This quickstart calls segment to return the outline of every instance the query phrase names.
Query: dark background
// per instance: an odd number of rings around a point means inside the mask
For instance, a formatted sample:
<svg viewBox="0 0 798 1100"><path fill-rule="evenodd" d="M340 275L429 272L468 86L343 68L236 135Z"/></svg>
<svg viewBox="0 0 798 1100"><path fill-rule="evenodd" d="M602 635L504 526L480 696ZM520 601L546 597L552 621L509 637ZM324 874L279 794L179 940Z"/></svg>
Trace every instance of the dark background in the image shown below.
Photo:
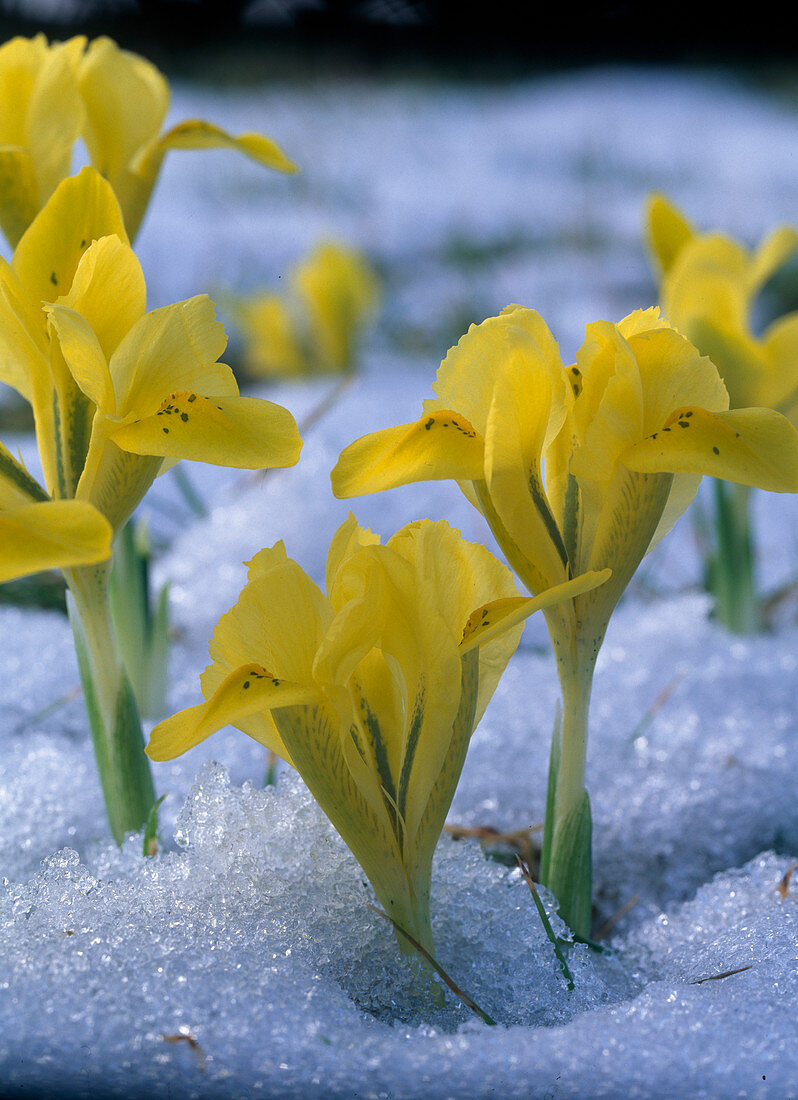
<svg viewBox="0 0 798 1100"><path fill-rule="evenodd" d="M43 32L55 39L78 33L112 35L122 46L145 54L172 75L205 67L210 79L220 67L244 80L275 75L313 64L370 70L400 67L432 68L457 77L514 76L524 72L608 62L747 65L777 64L791 68L798 55L792 21L765 3L744 9L679 2L636 4L618 2L577 6L558 0L485 0L476 4L439 0L45 0L0 0L0 36Z"/></svg>

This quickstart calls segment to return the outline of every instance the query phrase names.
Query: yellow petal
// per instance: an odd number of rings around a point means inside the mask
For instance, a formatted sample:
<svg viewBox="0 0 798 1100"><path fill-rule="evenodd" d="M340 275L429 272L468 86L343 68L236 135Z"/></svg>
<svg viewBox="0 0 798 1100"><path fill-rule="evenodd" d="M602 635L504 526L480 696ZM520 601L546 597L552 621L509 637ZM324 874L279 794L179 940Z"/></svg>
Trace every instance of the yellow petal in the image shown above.
<svg viewBox="0 0 798 1100"><path fill-rule="evenodd" d="M535 597L510 597L492 601L474 610L469 617L464 628L460 649L462 655L474 648L483 646L506 631L521 623L537 611L564 600L570 600L605 583L613 573L610 568L590 571L554 587Z"/></svg>
<svg viewBox="0 0 798 1100"><path fill-rule="evenodd" d="M114 236L108 236L93 243L81 257L69 293L58 300L58 304L73 309L82 315L93 329L105 357L108 361L123 338L144 313L146 308L146 287L141 266L134 252L127 243Z"/></svg>
<svg viewBox="0 0 798 1100"><path fill-rule="evenodd" d="M401 537L394 546L365 546L347 560L337 577L332 602L338 602L337 590L350 594L326 635L314 665L314 674L320 682L349 683L359 723L364 758L395 806L406 844L411 845L431 784L435 781L451 738L452 725L459 706L460 666L456 637L439 612L434 575L421 573L407 539ZM415 530L417 538L436 537L437 531L427 526ZM369 695L369 686L387 713L379 712ZM396 678L396 689L391 684L383 660ZM371 650L377 649L382 656L376 666ZM449 531L452 541L460 537Z"/></svg>
<svg viewBox="0 0 798 1100"><path fill-rule="evenodd" d="M748 328L751 299L747 284L750 271L750 260L745 250L736 242L720 234L695 237L685 248L663 284L663 307L672 324L688 338L697 343L693 327L699 320L710 320L717 328L743 332Z"/></svg>
<svg viewBox="0 0 798 1100"><path fill-rule="evenodd" d="M654 194L649 197L646 208L646 241L660 276L669 272L683 247L694 235L693 228L681 212L662 195Z"/></svg>
<svg viewBox="0 0 798 1100"><path fill-rule="evenodd" d="M289 560L283 542L279 541L273 547L261 549L249 562L245 562L248 568L248 581L269 574L273 569L280 568Z"/></svg>
<svg viewBox="0 0 798 1100"><path fill-rule="evenodd" d="M690 406L676 411L662 429L631 448L622 460L629 469L644 472L679 472L702 474L778 492L798 492L798 432L784 416L770 409L744 409L715 413Z"/></svg>
<svg viewBox="0 0 798 1100"><path fill-rule="evenodd" d="M4 145L0 150L0 227L9 243L14 248L37 214L40 208L38 188L32 158L28 150Z"/></svg>
<svg viewBox="0 0 798 1100"><path fill-rule="evenodd" d="M286 557L283 545L279 543L269 551L259 553L254 565L257 570L242 591L236 604L219 619L209 647L213 664L207 667L201 678L203 694L209 699L226 677L238 667L254 662L268 669L281 679L310 686L313 682L313 664L319 645L333 617L332 609L318 587L296 562Z"/></svg>
<svg viewBox="0 0 798 1100"><path fill-rule="evenodd" d="M240 152L260 164L275 170L291 173L298 171L296 164L290 160L276 142L261 133L249 132L236 136L232 135L215 125L203 120L193 119L180 122L157 140L161 155L169 149L186 149L191 150L223 148ZM140 170L138 164L134 170Z"/></svg>
<svg viewBox="0 0 798 1100"><path fill-rule="evenodd" d="M749 271L748 284L749 293L754 296L767 281L798 249L798 233L792 226L783 226L775 229L763 240L756 250L752 258Z"/></svg>
<svg viewBox="0 0 798 1100"><path fill-rule="evenodd" d="M226 725L238 725L254 714L280 707L316 703L318 698L312 688L281 680L260 665L252 663L237 669L227 677L208 701L169 718L154 728L146 751L153 760L170 760L193 747Z"/></svg>
<svg viewBox="0 0 798 1100"><path fill-rule="evenodd" d="M113 184L117 183L138 151L159 133L168 108L169 88L166 80L156 67L142 57L121 49L106 36L92 40L80 67L79 84L87 115L85 138L93 166Z"/></svg>
<svg viewBox="0 0 798 1100"><path fill-rule="evenodd" d="M83 113L74 78L74 69L86 39L77 38L50 47L42 34L32 39L14 38L0 48L0 223L11 245L15 246L59 181L69 173L73 145L80 132Z"/></svg>
<svg viewBox="0 0 798 1100"><path fill-rule="evenodd" d="M87 320L80 314L62 305L54 305L46 307L63 356L70 372L83 393L102 411L111 415L116 414L116 400L107 360L96 334Z"/></svg>
<svg viewBox="0 0 798 1100"><path fill-rule="evenodd" d="M138 232L160 171L165 154L172 148L193 149L224 148L236 150L265 166L280 171L293 172L297 169L274 141L260 134L248 133L235 137L209 123L198 120L189 120L179 124L161 137L155 137L140 147L130 160L127 169L113 181L124 212L129 234L134 238Z"/></svg>
<svg viewBox="0 0 798 1100"><path fill-rule="evenodd" d="M154 310L140 317L118 346L109 363L117 399L118 416L142 418L154 415L171 392L185 389L220 396L237 395L238 389L230 368L217 362L227 343L223 325L216 320L214 305L207 295L199 295L190 299Z"/></svg>
<svg viewBox="0 0 798 1100"><path fill-rule="evenodd" d="M309 325L308 341L319 369L343 371L353 367L357 341L365 319L374 307L377 296L377 278L360 255L333 242L324 242L302 263L293 272L292 283L303 304Z"/></svg>
<svg viewBox="0 0 798 1100"><path fill-rule="evenodd" d="M254 469L292 466L298 461L302 443L294 418L282 406L263 400L244 397L205 397L192 391L184 390L170 394L154 415L125 424L112 433L111 437L122 449L138 454L180 458L237 468Z"/></svg>
<svg viewBox="0 0 798 1100"><path fill-rule="evenodd" d="M307 359L298 336L296 321L283 300L275 294L266 294L240 303L237 309L238 320L245 337L245 354L247 369L255 375L283 375L304 374L308 368Z"/></svg>
<svg viewBox="0 0 798 1100"><path fill-rule="evenodd" d="M92 505L71 501L51 501L22 505L0 514L0 583L47 569L89 564L105 560L110 556L112 531L108 523Z"/></svg>
<svg viewBox="0 0 798 1100"><path fill-rule="evenodd" d="M485 465L490 503L502 526L493 532L502 547L506 544L506 535L530 565L521 576L537 592L565 579L568 573L568 558L563 538L545 491L542 472L543 449L562 425L565 414L564 402L555 400L555 387L564 389L564 377L553 379L548 364L526 355L508 359L495 380L493 398L487 421L485 445Z"/></svg>
<svg viewBox="0 0 798 1100"><path fill-rule="evenodd" d="M330 604L336 613L319 644L313 665L313 677L316 682L335 688L347 685L359 663L367 657L371 648L383 646L383 634L390 618L393 631L403 629L406 638L412 631L403 612L396 605L396 594L388 575L384 548L373 544L360 549L345 560L334 576L328 596Z"/></svg>
<svg viewBox="0 0 798 1100"><path fill-rule="evenodd" d="M767 377L762 380L760 400L751 403L775 408L785 414L795 423L798 418L798 313L791 313L777 320L763 335L763 352L767 359L770 367Z"/></svg>
<svg viewBox="0 0 798 1100"><path fill-rule="evenodd" d="M333 491L336 497L346 497L379 491L418 481L449 479L474 480L483 476L483 440L464 416L448 410L438 410L413 423L401 425L364 436L343 450L331 475Z"/></svg>
<svg viewBox="0 0 798 1100"><path fill-rule="evenodd" d="M73 146L80 134L84 120L84 112L76 82L76 68L85 44L85 38L79 36L64 43L51 46L45 63L38 74L27 107L26 130L26 145L31 153L39 189L39 206L44 205L60 181L70 173Z"/></svg>
<svg viewBox="0 0 798 1100"><path fill-rule="evenodd" d="M476 605L482 606L505 600L520 599L510 570L482 545L467 541L444 521L423 520L404 527L389 540L388 546L412 564L418 583L417 599L424 601L423 614L435 614L463 656L463 631ZM521 627L509 629L521 622L519 618L508 624L506 632L495 631L480 651L478 697L475 712L475 723L479 720L521 636Z"/></svg>
<svg viewBox="0 0 798 1100"><path fill-rule="evenodd" d="M113 234L127 241L119 205L110 184L88 166L76 176L64 179L22 238L14 254L12 265L26 291L35 302L52 302L69 291L81 256L93 240Z"/></svg>
<svg viewBox="0 0 798 1100"><path fill-rule="evenodd" d="M33 309L13 270L4 259L0 258L0 380L15 389L28 401L33 403L37 380L49 379L49 352L45 318L38 304ZM48 392L48 402L52 403Z"/></svg>
<svg viewBox="0 0 798 1100"><path fill-rule="evenodd" d="M380 540L378 535L373 534L370 530L360 527L351 511L346 519L340 526L331 540L326 562L325 585L329 597L333 592L335 577L345 561L363 546L379 544Z"/></svg>

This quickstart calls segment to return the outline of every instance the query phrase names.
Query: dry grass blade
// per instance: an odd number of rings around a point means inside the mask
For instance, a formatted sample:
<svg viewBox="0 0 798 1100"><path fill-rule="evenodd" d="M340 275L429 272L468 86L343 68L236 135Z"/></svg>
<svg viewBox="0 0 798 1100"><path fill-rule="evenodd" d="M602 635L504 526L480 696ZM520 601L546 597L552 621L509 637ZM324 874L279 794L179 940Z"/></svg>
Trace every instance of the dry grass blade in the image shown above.
<svg viewBox="0 0 798 1100"><path fill-rule="evenodd" d="M691 980L688 984L696 985L711 981L718 981L729 977L749 970L753 968L753 963L742 967L729 970L715 975L711 975L701 978Z"/></svg>
<svg viewBox="0 0 798 1100"><path fill-rule="evenodd" d="M614 927L639 901L641 895L634 895L614 914L605 922L593 936L593 940L597 942L605 938Z"/></svg>
<svg viewBox="0 0 798 1100"><path fill-rule="evenodd" d="M377 907L370 904L369 907L394 926L408 941L415 950L426 960L441 979L460 1001L485 1023L490 1026L496 1026L496 1022L486 1013L466 994L460 989L443 968L421 944L389 915Z"/></svg>
<svg viewBox="0 0 798 1100"><path fill-rule="evenodd" d="M798 860L795 860L785 873L776 889L783 900L787 898L790 888L792 875L795 869L798 864Z"/></svg>
<svg viewBox="0 0 798 1100"><path fill-rule="evenodd" d="M523 858L527 865L532 865L536 854L532 842L532 833L542 831L543 823L505 832L501 832L491 826L482 826L468 827L456 825L445 825L443 830L456 840L471 838L478 839L483 846L492 845L507 845Z"/></svg>
<svg viewBox="0 0 798 1100"><path fill-rule="evenodd" d="M165 1042L173 1044L184 1043L193 1051L197 1058L200 1068L205 1069L205 1056L204 1052L196 1039L186 1030L181 1029L177 1034L161 1034L160 1038Z"/></svg>
<svg viewBox="0 0 798 1100"><path fill-rule="evenodd" d="M671 696L686 676L686 672L682 671L676 674L673 678L657 696L647 709L630 736L630 742L640 738L655 716L669 700Z"/></svg>

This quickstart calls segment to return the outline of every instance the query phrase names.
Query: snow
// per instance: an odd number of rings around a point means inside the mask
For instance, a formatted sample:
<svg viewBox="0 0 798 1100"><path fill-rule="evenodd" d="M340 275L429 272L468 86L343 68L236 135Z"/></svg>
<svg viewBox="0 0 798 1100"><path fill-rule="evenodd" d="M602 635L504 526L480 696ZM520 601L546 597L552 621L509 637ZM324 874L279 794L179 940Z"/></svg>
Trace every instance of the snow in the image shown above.
<svg viewBox="0 0 798 1100"><path fill-rule="evenodd" d="M420 994L354 860L288 767L266 789L264 750L232 729L154 772L163 803L160 853L145 860L139 836L117 849L107 837L68 624L58 613L0 607L0 634L11 642L0 655L0 1092L8 1095L368 1098L786 1096L798 1094L795 1036L798 888L782 882L798 853L798 626L786 611L768 635L734 640L710 619L691 512L646 561L612 621L596 673L588 767L594 822L596 928L624 909L600 953L575 944L567 952L575 989L570 993L519 871L484 856L477 842L443 836L433 876L433 927L439 961L498 1025L488 1028L447 992L442 1006ZM172 116L204 116L235 130L264 128L303 166L300 177L275 177L224 154L170 157L138 247L155 306L200 291L269 285L325 233L362 247L384 274L383 318L365 348L363 370L308 433L299 466L263 476L191 465L186 471L209 512L193 517L171 474L157 482L143 509L164 548L155 579L169 582L176 639L171 653L170 708L194 704L213 626L245 582L244 561L277 540L319 581L330 536L350 509L384 538L413 518L446 518L469 539L492 543L483 523L452 483L429 483L344 503L331 498L328 475L342 447L364 431L416 417L446 347L466 326L514 300L541 310L570 358L587 322L650 304L654 291L640 240L641 208L649 189L667 191L699 224L723 226L750 242L795 213L798 120L791 110L722 76L612 68L484 87L324 79L242 93L177 88ZM453 824L515 830L540 823L557 686L542 620L533 618L475 737L449 818ZM795 498L756 495L762 585L769 590L795 579L798 562ZM336 383L327 381L257 389L304 419ZM543 891L555 930L567 934ZM30 439L3 440L30 454Z"/></svg>

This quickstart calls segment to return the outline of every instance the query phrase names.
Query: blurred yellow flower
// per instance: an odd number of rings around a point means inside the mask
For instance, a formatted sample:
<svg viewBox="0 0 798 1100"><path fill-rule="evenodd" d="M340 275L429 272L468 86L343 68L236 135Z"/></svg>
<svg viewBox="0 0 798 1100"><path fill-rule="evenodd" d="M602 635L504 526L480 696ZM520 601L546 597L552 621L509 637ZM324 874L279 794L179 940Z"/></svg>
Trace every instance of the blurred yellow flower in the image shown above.
<svg viewBox="0 0 798 1100"><path fill-rule="evenodd" d="M602 579L586 576L535 598L519 597L507 569L482 547L466 542L444 522L423 521L405 526L383 546L350 515L333 538L327 559L326 596L286 553L282 543L259 553L249 565L249 577L236 605L220 619L209 648L212 660L200 679L205 702L177 714L154 728L147 752L155 761L173 758L230 723L292 763L363 868L387 914L427 950L433 950L428 906L432 857L465 759L469 740L520 637L523 618Z"/></svg>
<svg viewBox="0 0 798 1100"><path fill-rule="evenodd" d="M673 204L660 194L649 197L646 214L646 234L651 258L660 280L662 309L669 321L715 363L729 393L731 407L763 406L778 409L798 424L798 311L776 319L761 335L752 330L752 314L756 299L767 280L798 251L798 231L786 225L773 230L753 252L721 232L698 233Z"/></svg>
<svg viewBox="0 0 798 1100"><path fill-rule="evenodd" d="M376 307L379 291L377 276L360 253L335 242L323 242L289 273L287 290L284 294L266 293L240 299L235 305L235 312L245 340L245 366L254 376L285 376L348 372L356 367L359 342L366 324Z"/></svg>
<svg viewBox="0 0 798 1100"><path fill-rule="evenodd" d="M90 41L79 35L64 43L49 44L43 34L30 39L17 37L0 46L0 226L13 247L62 179L70 174L74 143L82 136L92 165L111 183L119 200L129 238L136 238L164 157L170 149L231 148L274 170L292 172L297 169L273 140L255 132L234 136L202 120L187 120L162 133L170 96L168 81L156 67L142 57L120 48L106 36Z"/></svg>
<svg viewBox="0 0 798 1100"><path fill-rule="evenodd" d="M659 277L661 304L671 323L715 363L729 393L731 408L758 406L779 410L798 426L798 311L779 317L758 334L753 328L753 315L758 295L769 278L798 250L798 231L785 225L774 230L752 252L725 234L698 232L669 200L656 194L649 197L646 210L646 236L652 263ZM713 487L714 521L705 558L706 585L714 597L714 616L733 632L751 634L762 628L764 602L757 591L755 541L751 521L750 486L715 481ZM729 476L718 472L716 479Z"/></svg>

